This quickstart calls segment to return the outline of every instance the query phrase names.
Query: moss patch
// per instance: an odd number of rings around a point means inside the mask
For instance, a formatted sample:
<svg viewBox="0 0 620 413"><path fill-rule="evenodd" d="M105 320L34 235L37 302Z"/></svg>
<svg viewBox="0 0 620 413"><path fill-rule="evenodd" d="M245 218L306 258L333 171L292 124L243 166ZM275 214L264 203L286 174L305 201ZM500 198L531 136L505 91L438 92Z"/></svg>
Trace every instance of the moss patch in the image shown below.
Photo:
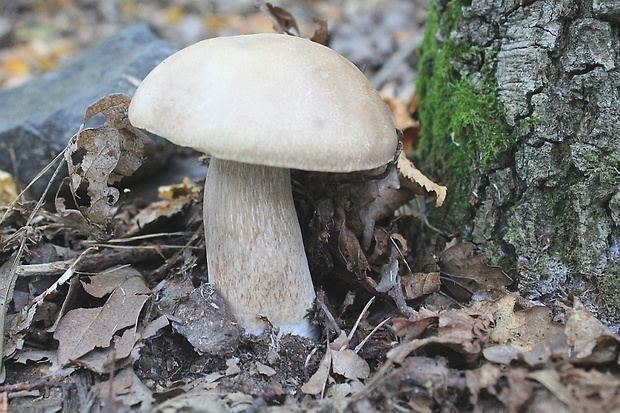
<svg viewBox="0 0 620 413"><path fill-rule="evenodd" d="M417 89L420 105L419 110L422 129L420 146L426 170L450 187L450 202L466 207L470 196L472 171L484 172L500 152L512 148L517 138L517 130L506 125L504 110L497 100L496 82L490 62L496 51L489 47L472 46L454 35L462 17L462 7L466 5L463 0L448 1L441 13L434 1L430 7L428 23L420 55Z"/></svg>

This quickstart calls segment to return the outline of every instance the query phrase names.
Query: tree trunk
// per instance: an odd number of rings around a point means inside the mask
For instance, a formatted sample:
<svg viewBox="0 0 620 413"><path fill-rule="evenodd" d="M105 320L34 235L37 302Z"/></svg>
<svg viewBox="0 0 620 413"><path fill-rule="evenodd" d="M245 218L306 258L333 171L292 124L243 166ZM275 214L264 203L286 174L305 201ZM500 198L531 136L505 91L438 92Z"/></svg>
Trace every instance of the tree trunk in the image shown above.
<svg viewBox="0 0 620 413"><path fill-rule="evenodd" d="M423 126L421 145L425 171L436 171L435 180L449 185L449 204L437 212L444 223L491 255L492 260L517 278L520 291L530 298L546 301L561 297L564 291L573 292L617 332L620 321L620 2L615 0L463 1L436 0L431 7L427 32L420 56L418 90L420 118Z"/></svg>

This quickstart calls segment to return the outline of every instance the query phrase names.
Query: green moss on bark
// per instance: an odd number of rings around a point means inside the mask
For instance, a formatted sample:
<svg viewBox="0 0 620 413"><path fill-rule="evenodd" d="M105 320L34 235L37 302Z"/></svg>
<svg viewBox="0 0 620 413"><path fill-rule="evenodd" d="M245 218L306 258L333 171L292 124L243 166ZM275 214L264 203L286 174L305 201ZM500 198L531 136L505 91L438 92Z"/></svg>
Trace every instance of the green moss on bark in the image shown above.
<svg viewBox="0 0 620 413"><path fill-rule="evenodd" d="M495 52L492 48L468 44L454 35L459 23L463 19L462 11L465 1L448 1L441 13L434 2L430 7L428 23L423 44L420 50L419 75L417 85L420 119L422 124L421 147L426 167L443 183L447 183L450 188L450 201L462 207L467 205L470 197L472 172L486 170L500 152L510 149L516 142L517 132L506 124L504 110L497 100L496 81L490 63Z"/></svg>

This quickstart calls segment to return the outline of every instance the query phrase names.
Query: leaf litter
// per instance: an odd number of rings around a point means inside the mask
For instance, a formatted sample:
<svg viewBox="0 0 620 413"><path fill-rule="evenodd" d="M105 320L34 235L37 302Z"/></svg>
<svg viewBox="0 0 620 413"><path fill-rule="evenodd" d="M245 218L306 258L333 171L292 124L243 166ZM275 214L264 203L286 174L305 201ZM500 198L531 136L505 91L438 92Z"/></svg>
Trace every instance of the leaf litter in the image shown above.
<svg viewBox="0 0 620 413"><path fill-rule="evenodd" d="M258 337L242 336L218 295L204 280L205 266L200 216L201 186L187 181L161 191L158 202L122 204L122 191L115 185L138 169L147 138L128 124L126 113L129 97L111 94L88 109L83 123L100 113L106 120L102 126L80 130L71 140L63 156L69 170L70 200L56 196L55 211L42 210L40 202L19 200L4 208L0 227L0 251L5 332L3 394L27 390L25 395L13 399L10 407L31 406L43 400L56 400L56 412L70 399L81 407L95 400L100 408L112 411L285 411L477 411L612 411L620 409L618 366L619 340L574 297L565 297L552 308L536 305L509 291L514 282L499 268L487 265L475 246L433 231L422 218L402 213L402 209L426 196L440 207L448 190L427 179L401 151L392 163L374 171L346 174L293 173L295 194L310 264L321 297L314 319L325 327L325 335L318 341L278 335L276 331ZM279 7L265 5L282 32L299 30L292 15ZM401 112L399 121L414 139L418 125ZM317 37L326 39L326 25L318 22ZM84 385L83 373L93 373L95 384ZM403 103L388 101L402 110Z"/></svg>

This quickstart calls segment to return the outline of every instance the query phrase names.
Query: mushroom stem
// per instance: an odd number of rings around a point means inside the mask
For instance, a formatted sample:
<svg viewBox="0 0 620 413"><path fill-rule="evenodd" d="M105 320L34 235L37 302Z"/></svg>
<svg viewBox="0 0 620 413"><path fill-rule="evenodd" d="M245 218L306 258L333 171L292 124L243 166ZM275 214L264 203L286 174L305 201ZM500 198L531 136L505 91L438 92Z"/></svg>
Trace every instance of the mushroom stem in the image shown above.
<svg viewBox="0 0 620 413"><path fill-rule="evenodd" d="M283 332L309 337L314 336L313 328L305 315L312 306L315 296L292 195L289 169L248 164L212 158L205 185L204 214L205 237L209 280L232 308L240 324L248 333L259 334L268 326L261 316L265 317Z"/></svg>

